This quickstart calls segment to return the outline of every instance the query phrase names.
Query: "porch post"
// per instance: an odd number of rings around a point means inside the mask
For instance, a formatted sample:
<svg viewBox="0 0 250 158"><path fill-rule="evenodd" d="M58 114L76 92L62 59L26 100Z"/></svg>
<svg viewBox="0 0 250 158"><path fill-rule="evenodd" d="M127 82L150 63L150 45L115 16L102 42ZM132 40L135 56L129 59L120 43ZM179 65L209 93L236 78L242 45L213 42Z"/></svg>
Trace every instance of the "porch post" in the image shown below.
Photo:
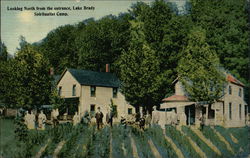
<svg viewBox="0 0 250 158"><path fill-rule="evenodd" d="M190 107L189 109L188 113L189 111L189 116L188 121L190 126Z"/></svg>

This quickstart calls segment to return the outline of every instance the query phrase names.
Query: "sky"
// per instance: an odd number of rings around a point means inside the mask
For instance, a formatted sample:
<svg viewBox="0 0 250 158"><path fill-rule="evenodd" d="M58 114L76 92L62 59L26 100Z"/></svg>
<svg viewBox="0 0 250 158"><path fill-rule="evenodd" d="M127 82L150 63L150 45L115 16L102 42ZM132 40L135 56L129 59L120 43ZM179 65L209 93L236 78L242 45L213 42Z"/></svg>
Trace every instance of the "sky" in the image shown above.
<svg viewBox="0 0 250 158"><path fill-rule="evenodd" d="M1 0L1 39L7 47L9 53L13 55L16 51L16 49L19 45L19 38L21 35L25 37L26 41L30 43L37 42L45 38L48 33L59 26L69 24L75 24L89 18L93 18L98 19L106 15L118 15L122 12L127 12L131 5L137 1L133 0L124 0L117 1L113 0L109 1L102 0L102 1L71 0L65 1L42 1L38 0L34 1L19 1ZM32 11L22 10L24 11L8 10L8 8L21 7L74 7L78 6L82 7L84 6L95 7L95 10L82 10L78 11L74 10L68 11L60 11L63 12L67 12L69 16L34 16L34 12L58 12L54 10L52 11L44 10L46 11L37 11L39 10ZM184 0L176 0L178 3L182 4ZM150 3L150 1L143 1L147 3Z"/></svg>

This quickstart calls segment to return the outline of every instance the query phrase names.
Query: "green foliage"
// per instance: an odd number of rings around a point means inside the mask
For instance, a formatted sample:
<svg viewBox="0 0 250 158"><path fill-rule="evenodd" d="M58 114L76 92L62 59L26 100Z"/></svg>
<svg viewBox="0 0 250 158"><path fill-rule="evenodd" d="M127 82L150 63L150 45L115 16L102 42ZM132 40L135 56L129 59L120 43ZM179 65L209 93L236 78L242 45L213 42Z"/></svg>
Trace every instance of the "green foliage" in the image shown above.
<svg viewBox="0 0 250 158"><path fill-rule="evenodd" d="M0 62L7 61L8 59L8 54L6 45L0 40L0 46L1 44L0 49Z"/></svg>
<svg viewBox="0 0 250 158"><path fill-rule="evenodd" d="M183 56L179 62L178 67L178 72L179 78L185 88L185 90L190 99L196 102L204 102L212 103L222 97L222 95L225 83L225 77L219 69L219 60L216 55L214 51L210 49L209 45L206 42L206 38L205 31L199 27L195 27L190 33L188 37L188 43L187 47L183 50Z"/></svg>
<svg viewBox="0 0 250 158"><path fill-rule="evenodd" d="M158 58L157 58L154 50L152 50L145 40L145 36L143 32L143 23L139 21L131 21L132 28L131 29L131 34L132 38L128 52L123 52L119 60L120 73L120 77L122 81L122 91L125 96L127 101L131 104L135 106L141 106L150 107L157 104L161 100L162 96L159 89L163 88L162 84L164 83L164 73L160 73L160 67Z"/></svg>
<svg viewBox="0 0 250 158"><path fill-rule="evenodd" d="M16 117L14 121L15 127L15 138L19 140L17 141L26 142L28 141L28 129L26 125L25 126L23 118L19 117Z"/></svg>
<svg viewBox="0 0 250 158"><path fill-rule="evenodd" d="M48 61L31 45L27 44L22 46L20 50L17 53L15 58L7 61L4 65L4 67L0 67L0 75L1 79L0 84L0 93L1 91L0 99L6 106L11 107L20 108L20 107L28 109L31 108L39 108L39 105L48 104L51 87L51 78L49 75Z"/></svg>
<svg viewBox="0 0 250 158"><path fill-rule="evenodd" d="M166 126L166 135L170 137L180 150L181 150L185 157L192 158L190 157L195 158L199 158L200 156L198 154L191 145L187 137L186 136L182 136L184 135L174 127L172 126Z"/></svg>
<svg viewBox="0 0 250 158"><path fill-rule="evenodd" d="M218 155L204 142L188 127L184 126L182 126L182 128L183 132L193 140L201 149L207 156L208 157L219 157L219 155Z"/></svg>
<svg viewBox="0 0 250 158"><path fill-rule="evenodd" d="M131 144L129 136L129 129L123 129L125 128L119 125L114 125L112 129L112 157L121 157L119 158L133 157ZM124 152L123 150L125 150L125 154Z"/></svg>
<svg viewBox="0 0 250 158"><path fill-rule="evenodd" d="M93 147L94 145L93 149L94 149L92 154L93 154L94 157L99 157L104 158L109 157L110 151L110 129L108 127L104 127L102 130L98 131L95 134L94 132L93 139Z"/></svg>
<svg viewBox="0 0 250 158"><path fill-rule="evenodd" d="M137 128L133 128L132 130L132 134L131 135L134 140L135 140L135 144L138 152L139 157L154 157L154 156L148 143L148 139L147 135L144 134L144 132Z"/></svg>
<svg viewBox="0 0 250 158"><path fill-rule="evenodd" d="M151 127L146 130L145 132L148 137L148 139L151 139L159 152L162 156L163 157L177 157L176 153L169 143L168 143L164 137L163 131L161 127L157 125L155 125Z"/></svg>
<svg viewBox="0 0 250 158"><path fill-rule="evenodd" d="M129 24L130 14L122 14L117 17L111 15L103 17L99 20L93 21L95 20L89 20L84 28L79 30L79 35L76 40L76 47L79 54L79 63L78 67L80 68L98 71L105 71L105 64L109 63L113 66L111 66L111 71L115 71L115 65L112 64L115 62L122 52L123 50L127 50L129 41Z"/></svg>
<svg viewBox="0 0 250 158"><path fill-rule="evenodd" d="M227 149L226 144L220 140L220 138L215 134L211 128L212 127L205 126L207 127L204 127L202 131L203 135L207 138L221 151L222 155L222 157L232 157L233 155L233 153Z"/></svg>
<svg viewBox="0 0 250 158"><path fill-rule="evenodd" d="M109 104L109 106L111 110L111 114L113 117L117 117L118 116L117 105L116 106L111 98L110 100L111 104Z"/></svg>
<svg viewBox="0 0 250 158"><path fill-rule="evenodd" d="M78 54L76 50L75 40L78 34L78 32L77 27L76 27L72 25L64 25L66 26L61 26L50 32L48 34L42 41L41 43L37 44L37 46L40 50L44 56L54 68L56 74L60 73L67 67L69 67L76 68L78 64Z"/></svg>
<svg viewBox="0 0 250 158"><path fill-rule="evenodd" d="M249 2L242 0L234 1L236 0L220 0L216 1L206 0L192 0L191 3L192 7L191 12L192 21L197 25L201 27L206 30L207 36L207 42L216 53L220 59L223 66L239 79L245 83L249 87L249 47L249 37L250 33L249 28ZM246 90L246 96L249 102L249 90Z"/></svg>

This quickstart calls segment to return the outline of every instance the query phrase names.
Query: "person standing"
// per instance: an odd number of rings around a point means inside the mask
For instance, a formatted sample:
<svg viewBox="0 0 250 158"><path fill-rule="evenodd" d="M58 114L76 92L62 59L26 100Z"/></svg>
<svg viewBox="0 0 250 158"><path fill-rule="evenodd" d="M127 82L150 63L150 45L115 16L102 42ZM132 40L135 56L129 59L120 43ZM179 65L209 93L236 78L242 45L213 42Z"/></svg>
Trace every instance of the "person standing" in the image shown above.
<svg viewBox="0 0 250 158"><path fill-rule="evenodd" d="M58 123L57 116L58 118L59 113L58 109L53 109L51 113L51 118L53 125L54 128Z"/></svg>
<svg viewBox="0 0 250 158"><path fill-rule="evenodd" d="M109 123L111 128L112 127L113 121L113 113L114 112L110 111L106 114L106 121L108 125Z"/></svg>
<svg viewBox="0 0 250 158"><path fill-rule="evenodd" d="M200 119L200 129L203 130L205 123L205 114L203 114Z"/></svg>
<svg viewBox="0 0 250 158"><path fill-rule="evenodd" d="M103 113L101 111L99 106L98 109L98 110L96 114L95 115L97 126L98 131L100 128L101 126L102 128L103 120L102 122L103 117Z"/></svg>
<svg viewBox="0 0 250 158"><path fill-rule="evenodd" d="M75 116L74 114L72 121L73 119L73 124L74 126L78 124L80 121L80 117L77 112L75 112Z"/></svg>
<svg viewBox="0 0 250 158"><path fill-rule="evenodd" d="M39 115L38 116L38 125L39 129L44 130L45 130L45 124L47 119L45 114L44 114L42 110L41 110Z"/></svg>
<svg viewBox="0 0 250 158"><path fill-rule="evenodd" d="M35 113L34 115L33 111L31 111L30 118L30 129L35 129L35 124L36 120Z"/></svg>

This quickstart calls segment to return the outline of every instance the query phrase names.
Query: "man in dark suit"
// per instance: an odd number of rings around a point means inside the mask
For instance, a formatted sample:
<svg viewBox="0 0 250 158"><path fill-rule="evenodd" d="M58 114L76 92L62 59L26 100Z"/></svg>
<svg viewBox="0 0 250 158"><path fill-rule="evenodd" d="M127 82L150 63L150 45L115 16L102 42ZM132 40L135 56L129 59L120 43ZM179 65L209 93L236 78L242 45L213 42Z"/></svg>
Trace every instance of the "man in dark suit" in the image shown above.
<svg viewBox="0 0 250 158"><path fill-rule="evenodd" d="M100 110L100 107L98 107L98 110L95 115L97 126L98 131L99 130L103 123L102 118L103 120L103 114Z"/></svg>

